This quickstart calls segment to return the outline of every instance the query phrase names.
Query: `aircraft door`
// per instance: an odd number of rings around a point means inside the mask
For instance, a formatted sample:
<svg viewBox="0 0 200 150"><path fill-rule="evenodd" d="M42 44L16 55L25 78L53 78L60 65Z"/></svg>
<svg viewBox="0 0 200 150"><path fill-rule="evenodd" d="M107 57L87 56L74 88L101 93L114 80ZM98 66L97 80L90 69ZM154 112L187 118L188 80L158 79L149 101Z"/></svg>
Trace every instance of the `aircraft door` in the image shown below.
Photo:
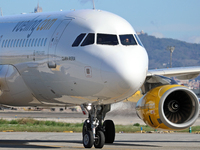
<svg viewBox="0 0 200 150"><path fill-rule="evenodd" d="M56 48L59 41L64 31L70 22L72 20L70 19L66 20L63 20L58 26L54 32L52 36L49 44L48 55L48 67L51 68L56 68L56 58L57 60L56 56L57 58L56 53Z"/></svg>

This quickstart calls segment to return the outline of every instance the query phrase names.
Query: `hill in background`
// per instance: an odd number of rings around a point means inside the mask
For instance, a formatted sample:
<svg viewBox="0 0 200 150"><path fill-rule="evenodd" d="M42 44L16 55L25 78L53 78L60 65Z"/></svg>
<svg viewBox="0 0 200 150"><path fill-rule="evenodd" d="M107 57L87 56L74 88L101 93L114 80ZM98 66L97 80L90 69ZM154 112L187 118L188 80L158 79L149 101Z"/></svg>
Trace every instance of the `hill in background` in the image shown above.
<svg viewBox="0 0 200 150"><path fill-rule="evenodd" d="M168 46L175 46L175 49L172 56L172 67L177 67L196 66L200 66L200 44L194 44L181 41L173 39L165 38L157 38L153 36L151 36L145 33L141 34L139 36L143 44L146 49L149 56L149 69L162 68L170 67L170 52L167 50L166 50Z"/></svg>

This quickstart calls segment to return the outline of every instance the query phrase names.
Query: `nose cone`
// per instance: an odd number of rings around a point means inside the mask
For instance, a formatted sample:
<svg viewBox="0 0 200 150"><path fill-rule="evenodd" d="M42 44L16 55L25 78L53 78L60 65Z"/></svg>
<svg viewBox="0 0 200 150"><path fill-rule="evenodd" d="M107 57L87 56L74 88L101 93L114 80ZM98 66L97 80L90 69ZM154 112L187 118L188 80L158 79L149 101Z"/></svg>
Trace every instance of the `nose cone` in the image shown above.
<svg viewBox="0 0 200 150"><path fill-rule="evenodd" d="M122 98L126 98L130 96L136 92L141 86L146 78L146 74L148 69L148 57L146 51L143 47L137 46L139 47L126 47L109 55L102 61L101 72L102 79L104 83L108 90L107 91L111 94L110 96L118 97L122 99Z"/></svg>

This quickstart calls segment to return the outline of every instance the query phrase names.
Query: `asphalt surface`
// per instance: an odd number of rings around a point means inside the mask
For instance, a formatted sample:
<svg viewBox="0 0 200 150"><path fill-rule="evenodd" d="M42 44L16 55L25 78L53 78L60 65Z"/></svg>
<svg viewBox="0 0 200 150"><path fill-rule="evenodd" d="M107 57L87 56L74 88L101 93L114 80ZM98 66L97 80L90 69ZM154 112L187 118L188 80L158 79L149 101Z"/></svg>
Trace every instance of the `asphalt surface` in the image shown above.
<svg viewBox="0 0 200 150"><path fill-rule="evenodd" d="M200 149L200 134L175 133L167 134L152 133L140 134L142 133L132 134L120 133L116 134L116 141L112 144L106 144L102 149L109 150L136 150L140 149L145 150L166 150L170 149L175 150L195 150ZM77 150L80 149L84 149L82 142L82 135L79 133L45 133L11 132L0 132L0 150L34 149L40 150L41 149L49 150L64 149L73 149ZM40 120L52 120L66 122L83 122L88 116L77 112L51 112L50 110L44 111L28 111L0 110L0 117L8 120L22 118L32 118ZM145 124L137 116L134 110L130 109L124 111L120 111L119 112L117 108L115 111L112 111L107 114L106 119L111 119L117 124L132 124L136 123ZM196 123L196 125L200 125L200 116Z"/></svg>
<svg viewBox="0 0 200 150"><path fill-rule="evenodd" d="M105 144L103 148L105 150L162 150L200 150L200 134L184 134L180 133L164 134L153 133L145 134L138 133L136 134L127 134L121 133L123 134L116 134L116 141L112 144ZM13 132L8 133L4 132L0 132L0 150L14 150L25 149L50 150L65 149L63 150L71 149L75 150L84 149L82 142L82 135L79 133L35 133L17 132Z"/></svg>

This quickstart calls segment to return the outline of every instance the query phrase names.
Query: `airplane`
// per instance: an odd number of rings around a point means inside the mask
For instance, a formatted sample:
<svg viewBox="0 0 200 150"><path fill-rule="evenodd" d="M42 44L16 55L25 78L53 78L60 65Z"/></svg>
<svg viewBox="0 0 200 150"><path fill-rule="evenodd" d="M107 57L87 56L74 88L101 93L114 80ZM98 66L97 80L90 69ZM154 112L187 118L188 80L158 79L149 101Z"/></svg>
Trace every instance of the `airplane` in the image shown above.
<svg viewBox="0 0 200 150"><path fill-rule="evenodd" d="M28 14L0 17L0 103L4 106L19 106L60 107L81 106L83 113L88 114L88 119L85 120L82 131L83 145L86 148L102 148L105 143L113 143L115 139L115 126L113 120L104 120L107 112L111 110L111 104L125 100L141 89L144 96L138 101L136 107L137 115L148 125L156 129L171 130L181 130L189 127L197 120L199 113L199 101L195 93L186 87L177 84L171 77L176 77L180 79L191 79L197 77L200 72L200 67L191 67L148 70L148 55L145 48L131 25L126 20L115 14L105 11L93 9L87 9L85 10L79 10L55 12Z"/></svg>

